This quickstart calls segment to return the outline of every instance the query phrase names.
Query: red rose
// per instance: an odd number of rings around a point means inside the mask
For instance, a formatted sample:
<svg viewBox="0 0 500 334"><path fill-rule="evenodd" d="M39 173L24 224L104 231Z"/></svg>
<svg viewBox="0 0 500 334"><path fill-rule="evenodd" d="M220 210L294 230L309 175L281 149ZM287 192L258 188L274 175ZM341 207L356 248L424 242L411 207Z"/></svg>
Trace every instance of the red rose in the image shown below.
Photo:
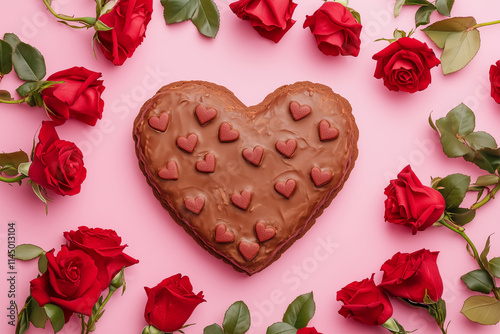
<svg viewBox="0 0 500 334"><path fill-rule="evenodd" d="M320 51L327 55L338 56L339 54L346 55L358 56L361 42L360 37L362 26L345 6L336 2L326 2L311 16L307 16L303 26L305 28L309 27L315 37Z"/></svg>
<svg viewBox="0 0 500 334"><path fill-rule="evenodd" d="M150 22L153 9L152 0L119 0L117 4L107 13L100 16L99 20L114 29L106 31L97 31L97 40L106 58L112 61L114 65L122 65L126 59L132 56L136 49L142 42L149 22Z"/></svg>
<svg viewBox="0 0 500 334"><path fill-rule="evenodd" d="M445 209L445 201L440 192L432 188L423 185L413 172L410 166L406 166L398 175L397 179L391 180L389 186L387 186L384 192L387 197L385 201L385 220L391 223L402 225L412 228L412 233L415 234L419 231L422 231L436 223L441 217Z"/></svg>
<svg viewBox="0 0 500 334"><path fill-rule="evenodd" d="M286 32L293 26L295 22L292 18L293 13L297 5L291 0L241 0L230 4L230 8L240 19L249 20L253 28L263 37L271 40L276 43L279 42Z"/></svg>
<svg viewBox="0 0 500 334"><path fill-rule="evenodd" d="M378 79L383 78L384 84L389 90L396 91L403 91L412 93L426 89L431 82L431 78L430 69L440 64L433 51L427 45L413 38L407 37L403 37L392 43L387 47L373 56L373 59L377 61L374 77Z"/></svg>
<svg viewBox="0 0 500 334"><path fill-rule="evenodd" d="M101 77L101 73L90 71L83 67L74 67L53 74L47 78L48 81L64 81L64 83L54 85L42 90L42 95L45 107L50 117L56 125L61 125L71 117L90 125L95 125L98 119L102 118L104 102L101 97L101 94L105 88L102 80L97 80Z"/></svg>
<svg viewBox="0 0 500 334"><path fill-rule="evenodd" d="M43 121L39 134L39 141L34 150L34 156L33 161L29 169L29 178L35 183L60 195L73 195L80 192L81 184L84 180L86 176L86 170L84 166L82 153L78 147L73 143L68 141L60 140L58 136L53 122Z"/></svg>
<svg viewBox="0 0 500 334"><path fill-rule="evenodd" d="M101 293L101 287L99 283L95 278L97 274L98 270L91 257L87 254L80 250L68 250L67 246L63 246L56 257L53 250L46 253L48 263L46 272L41 276L31 281L31 295L41 306L50 303L60 306L64 311L66 323L73 312L90 316L94 305L97 301Z"/></svg>
<svg viewBox="0 0 500 334"><path fill-rule="evenodd" d="M424 303L426 293L432 301L436 302L441 298L443 291L443 283L436 263L439 252L431 252L425 249L410 253L397 253L389 260L384 263L381 268L384 273L380 286L396 297L403 298L418 303Z"/></svg>
<svg viewBox="0 0 500 334"><path fill-rule="evenodd" d="M496 65L491 65L490 69L489 74L491 85L491 95L496 102L500 104L500 60L496 62Z"/></svg>
<svg viewBox="0 0 500 334"><path fill-rule="evenodd" d="M189 278L186 276L182 277L180 273L166 279L153 288L145 288L148 298L145 310L145 318L147 323L164 332L173 332L179 330L185 323L197 306L204 301L202 291L195 295L192 288Z"/></svg>
<svg viewBox="0 0 500 334"><path fill-rule="evenodd" d="M298 329L296 334L323 334L316 331L315 327L304 327L299 329Z"/></svg>
<svg viewBox="0 0 500 334"><path fill-rule="evenodd" d="M371 279L366 279L360 282L355 281L349 284L337 292L337 300L342 301L344 304L339 311L339 313L346 318L352 317L354 319L362 323L369 325L380 325L385 323L393 314L393 308L388 298L382 289L375 285L372 274Z"/></svg>
<svg viewBox="0 0 500 334"><path fill-rule="evenodd" d="M68 242L67 245L70 250L79 249L90 255L94 261L98 269L97 280L100 282L102 290L106 289L115 275L118 274L123 267L128 267L139 262L139 261L122 252L127 245L121 245L121 239L114 230L97 228L89 228L84 226L80 226L77 231L64 232L64 236Z"/></svg>

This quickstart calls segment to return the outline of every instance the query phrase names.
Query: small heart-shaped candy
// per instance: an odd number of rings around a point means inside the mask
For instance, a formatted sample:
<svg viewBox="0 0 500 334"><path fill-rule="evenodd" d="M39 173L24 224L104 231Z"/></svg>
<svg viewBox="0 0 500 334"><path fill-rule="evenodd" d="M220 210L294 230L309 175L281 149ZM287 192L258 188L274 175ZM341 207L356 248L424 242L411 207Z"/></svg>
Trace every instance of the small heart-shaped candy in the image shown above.
<svg viewBox="0 0 500 334"><path fill-rule="evenodd" d="M252 149L254 150L248 148L244 149L242 153L243 156L247 161L256 166L260 165L262 161L264 150L261 146L256 146Z"/></svg>
<svg viewBox="0 0 500 334"><path fill-rule="evenodd" d="M186 209L198 215L200 213L204 206L205 202L205 198L202 196L198 196L195 198L186 198L184 202Z"/></svg>
<svg viewBox="0 0 500 334"><path fill-rule="evenodd" d="M320 187L327 184L328 183L332 180L332 172L328 170L322 171L321 169L317 167L313 167L310 174L313 181L316 187Z"/></svg>
<svg viewBox="0 0 500 334"><path fill-rule="evenodd" d="M295 121L297 121L309 115L312 111L310 106L306 105L301 105L297 102L296 101L292 101L289 106L290 111L292 116Z"/></svg>
<svg viewBox="0 0 500 334"><path fill-rule="evenodd" d="M239 131L233 129L231 124L227 122L224 122L220 125L219 130L219 140L222 142L231 142L237 140L239 137Z"/></svg>
<svg viewBox="0 0 500 334"><path fill-rule="evenodd" d="M234 241L234 233L230 231L227 230L227 226L224 224L219 224L216 226L215 237L215 241L219 243L230 243Z"/></svg>
<svg viewBox="0 0 500 334"><path fill-rule="evenodd" d="M215 158L214 154L208 152L205 156L204 160L198 161L196 164L196 169L201 172L207 173L211 173L214 172L215 168Z"/></svg>
<svg viewBox="0 0 500 334"><path fill-rule="evenodd" d="M330 125L330 123L326 120L322 120L319 124L318 128L319 132L319 137L321 141L327 141L332 140L338 137L339 133L338 129Z"/></svg>
<svg viewBox="0 0 500 334"><path fill-rule="evenodd" d="M263 222L258 222L255 226L255 230L257 237L260 242L263 242L271 239L276 235L276 231L274 227L270 226L266 226Z"/></svg>
<svg viewBox="0 0 500 334"><path fill-rule="evenodd" d="M158 172L158 176L163 179L168 180L177 180L179 176L178 171L178 167L175 161L170 161L165 168L161 168Z"/></svg>
<svg viewBox="0 0 500 334"><path fill-rule="evenodd" d="M241 194L235 193L231 194L231 200L234 205L243 210L247 209L251 201L251 193L245 190L240 193Z"/></svg>
<svg viewBox="0 0 500 334"><path fill-rule="evenodd" d="M213 120L217 115L217 110L214 108L207 108L203 105L198 105L195 110L196 117L197 117L200 124L203 125Z"/></svg>
<svg viewBox="0 0 500 334"><path fill-rule="evenodd" d="M164 112L158 116L151 116L148 121L149 125L154 129L162 132L166 131L169 121L169 116L167 112Z"/></svg>
<svg viewBox="0 0 500 334"><path fill-rule="evenodd" d="M279 181L275 183L275 190L286 198L290 198L296 187L296 181L293 179L289 179L285 182Z"/></svg>
<svg viewBox="0 0 500 334"><path fill-rule="evenodd" d="M286 157L289 158L293 155L297 147L297 143L295 139L289 139L285 142L286 141L277 141L275 145L277 151Z"/></svg>
<svg viewBox="0 0 500 334"><path fill-rule="evenodd" d="M192 153L197 143L198 138L196 134L190 133L187 137L179 136L176 141L177 144L180 148L189 153Z"/></svg>
<svg viewBox="0 0 500 334"><path fill-rule="evenodd" d="M258 243L254 242L250 242L242 241L239 244L239 250L241 254L245 259L247 261L251 261L256 256L259 251L260 247Z"/></svg>

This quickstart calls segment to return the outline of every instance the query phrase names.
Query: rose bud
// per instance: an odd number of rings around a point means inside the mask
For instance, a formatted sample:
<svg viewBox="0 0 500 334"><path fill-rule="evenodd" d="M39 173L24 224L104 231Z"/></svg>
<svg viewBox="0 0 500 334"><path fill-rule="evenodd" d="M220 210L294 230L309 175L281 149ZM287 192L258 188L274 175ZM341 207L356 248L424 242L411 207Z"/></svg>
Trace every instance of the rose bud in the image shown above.
<svg viewBox="0 0 500 334"><path fill-rule="evenodd" d="M46 303L50 303L60 306L64 312L66 323L74 312L90 316L94 305L98 300L101 293L101 287L99 283L95 278L98 270L90 256L81 250L68 250L67 246L62 246L56 257L53 250L46 253L48 263L46 272L41 276L31 281L31 296L43 307Z"/></svg>
<svg viewBox="0 0 500 334"><path fill-rule="evenodd" d="M263 37L278 43L287 31L293 26L295 22L292 18L293 13L297 5L291 0L241 0L230 4L231 9L241 20L249 20L253 28Z"/></svg>
<svg viewBox="0 0 500 334"><path fill-rule="evenodd" d="M57 126L64 123L71 117L92 126L96 124L97 120L102 118L104 102L101 97L101 94L105 88L102 80L97 80L101 77L101 73L90 71L83 67L74 67L57 72L48 77L47 81L63 81L63 83L54 84L42 90L42 96L44 104L49 116Z"/></svg>
<svg viewBox="0 0 500 334"><path fill-rule="evenodd" d="M500 104L500 60L498 61L497 61L495 65L491 65L489 73L489 76L491 84L491 96L496 102Z"/></svg>
<svg viewBox="0 0 500 334"><path fill-rule="evenodd" d="M431 82L431 76L430 69L440 64L433 51L427 45L413 38L407 37L403 37L394 42L373 56L377 63L374 76L378 79L383 79L385 85L389 90L396 91L403 91L412 93L426 89Z"/></svg>
<svg viewBox="0 0 500 334"><path fill-rule="evenodd" d="M389 185L385 189L384 194L388 197L385 201L385 220L388 222L409 227L412 229L412 233L415 234L419 231L423 231L438 221L443 215L445 208L445 201L440 192L432 188L423 185L414 173L409 165L398 174L397 179L391 180Z"/></svg>
<svg viewBox="0 0 500 334"><path fill-rule="evenodd" d="M100 29L97 33L97 40L105 57L116 65L122 65L127 59L131 57L144 38L148 23L150 22L153 9L152 0L119 0L110 11L100 16L99 20L109 27L114 29L104 31Z"/></svg>
<svg viewBox="0 0 500 334"><path fill-rule="evenodd" d="M347 55L358 56L361 42L360 37L362 26L345 6L337 2L326 2L311 16L306 16L303 28L309 27L316 39L319 50L326 55L338 56L339 55Z"/></svg>
<svg viewBox="0 0 500 334"><path fill-rule="evenodd" d="M319 332L314 328L316 327L304 327L297 330L296 334L323 334Z"/></svg>
<svg viewBox="0 0 500 334"><path fill-rule="evenodd" d="M64 232L64 236L67 241L67 245L69 249L80 249L92 256L98 269L97 279L101 284L103 290L109 286L113 278L120 272L123 267L128 267L138 263L139 261L127 255L123 251L127 245L121 245L121 239L113 229L89 228L85 226L80 226L77 231Z"/></svg>
<svg viewBox="0 0 500 334"><path fill-rule="evenodd" d="M194 310L200 303L205 302L203 293L194 294L192 286L188 277L178 274L165 279L156 286L152 288L144 287L148 297L145 309L145 318L147 323L164 332L170 333L179 330L183 326Z"/></svg>
<svg viewBox="0 0 500 334"><path fill-rule="evenodd" d="M349 284L337 292L337 300L343 302L344 304L339 311L339 313L346 318L350 317L362 323L369 325L382 325L392 316L393 310L392 306L388 298L382 289L375 285L373 276L360 282L356 281Z"/></svg>
<svg viewBox="0 0 500 334"><path fill-rule="evenodd" d="M29 178L35 183L60 195L73 195L80 192L81 185L86 176L86 171L83 161L83 155L79 148L73 143L68 141L60 140L58 136L53 122L43 121L39 134L39 141L34 149L33 156L33 160L28 173Z"/></svg>
<svg viewBox="0 0 500 334"><path fill-rule="evenodd" d="M426 303L426 294L432 301L436 302L441 298L443 291L443 284L436 261L439 252L431 252L425 249L422 249L413 253L397 253L389 260L384 263L381 268L384 273L380 286L396 297L403 298L418 303Z"/></svg>

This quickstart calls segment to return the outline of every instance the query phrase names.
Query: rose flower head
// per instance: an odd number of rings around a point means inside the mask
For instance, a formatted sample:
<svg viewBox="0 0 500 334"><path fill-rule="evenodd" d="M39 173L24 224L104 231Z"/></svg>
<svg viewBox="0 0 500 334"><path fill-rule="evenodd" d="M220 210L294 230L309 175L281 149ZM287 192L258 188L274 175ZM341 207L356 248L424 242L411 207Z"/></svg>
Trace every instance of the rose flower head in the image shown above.
<svg viewBox="0 0 500 334"><path fill-rule="evenodd" d="M374 55L373 59L377 61L374 77L378 79L383 79L385 85L389 90L396 91L403 91L412 93L426 89L431 82L431 76L430 69L440 64L439 60L435 55L432 49L427 46L427 44L410 37L403 37L398 39L382 50Z"/></svg>
<svg viewBox="0 0 500 334"><path fill-rule="evenodd" d="M435 189L423 185L414 173L409 165L398 174L397 179L391 180L384 192L387 197L385 201L385 220L391 223L406 226L412 229L413 234L426 229L431 226L439 220L443 214L445 209L445 201L440 192Z"/></svg>
<svg viewBox="0 0 500 334"><path fill-rule="evenodd" d="M397 253L383 264L381 268L384 273L380 286L396 297L403 298L418 303L426 303L426 296L436 303L440 299L443 293L443 284L437 264L437 257L440 252L432 252L426 249L422 249L412 253Z"/></svg>
<svg viewBox="0 0 500 334"><path fill-rule="evenodd" d="M338 56L339 55L347 55L358 56L361 42L360 37L362 26L354 17L352 13L343 4L336 2L324 2L322 6L311 16L307 16L303 26L305 28L309 27L316 40L319 50L326 55Z"/></svg>
<svg viewBox="0 0 500 334"><path fill-rule="evenodd" d="M489 73L489 76L491 84L491 96L496 102L500 104L500 60L498 61L497 61L495 65L491 65Z"/></svg>
<svg viewBox="0 0 500 334"><path fill-rule="evenodd" d="M43 121L39 134L39 141L34 149L33 156L33 160L28 173L30 179L35 183L60 195L73 195L79 193L81 188L82 183L86 177L86 171L83 161L83 155L81 151L74 143L59 139L53 122Z"/></svg>
<svg viewBox="0 0 500 334"><path fill-rule="evenodd" d="M293 26L295 22L292 18L293 13L297 5L291 0L240 0L230 4L230 8L240 19L250 21L251 26L263 37L278 43L287 31Z"/></svg>
<svg viewBox="0 0 500 334"><path fill-rule="evenodd" d="M168 333L179 330L185 323L191 315L194 310L200 303L205 302L203 293L194 294L193 289L188 276L184 276L178 274L165 279L156 286L152 288L144 287L148 298L145 309L145 316L146 322L161 331Z"/></svg>
<svg viewBox="0 0 500 334"><path fill-rule="evenodd" d="M114 65L122 65L127 59L131 57L137 48L142 42L145 36L147 26L150 22L153 9L152 0L119 0L110 11L100 16L99 20L109 27L114 28L106 31L101 30L97 32L97 40L105 57L114 63Z"/></svg>
<svg viewBox="0 0 500 334"><path fill-rule="evenodd" d="M139 261L122 252L127 245L121 245L121 239L113 229L89 228L85 226L80 226L77 231L64 232L64 236L67 241L67 245L70 250L79 249L90 255L93 259L98 269L97 278L101 285L102 290L106 289L109 285L114 276L118 274L123 267L128 267L138 263Z"/></svg>
<svg viewBox="0 0 500 334"><path fill-rule="evenodd" d="M105 88L102 80L97 80L101 77L101 73L90 71L83 67L75 67L57 72L48 77L47 81L62 81L62 83L55 84L42 90L42 96L44 104L49 116L56 125L60 125L70 118L74 118L89 125L94 126L99 118L101 120L104 104L101 95Z"/></svg>
<svg viewBox="0 0 500 334"><path fill-rule="evenodd" d="M339 311L339 313L346 318L350 317L362 323L375 326L384 324L393 314L393 308L387 296L383 290L374 283L373 276L360 282L356 281L349 284L337 292L337 300L343 302L344 304Z"/></svg>

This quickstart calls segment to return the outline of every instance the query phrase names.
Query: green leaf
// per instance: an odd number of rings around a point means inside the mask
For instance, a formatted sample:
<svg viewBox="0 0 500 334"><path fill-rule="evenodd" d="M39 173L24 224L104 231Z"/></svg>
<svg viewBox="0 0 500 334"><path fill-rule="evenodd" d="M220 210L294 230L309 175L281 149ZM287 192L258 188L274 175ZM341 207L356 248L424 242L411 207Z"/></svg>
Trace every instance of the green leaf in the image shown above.
<svg viewBox="0 0 500 334"><path fill-rule="evenodd" d="M346 7L353 16L357 22L361 24L361 17L360 13L353 9L354 8Z"/></svg>
<svg viewBox="0 0 500 334"><path fill-rule="evenodd" d="M15 34L11 33L7 33L5 34L4 35L3 40L9 44L12 47L13 51L20 42L21 42L19 38Z"/></svg>
<svg viewBox="0 0 500 334"><path fill-rule="evenodd" d="M220 18L218 8L212 0L198 0L200 4L192 17L192 21L197 28L200 33L208 37L215 38L218 32L220 23Z"/></svg>
<svg viewBox="0 0 500 334"><path fill-rule="evenodd" d="M395 19L399 15L403 5L404 5L405 1L406 0L397 0L394 9L394 15Z"/></svg>
<svg viewBox="0 0 500 334"><path fill-rule="evenodd" d="M203 333L204 334L224 334L223 330L222 329L219 325L214 323L214 324L211 325L204 328Z"/></svg>
<svg viewBox="0 0 500 334"><path fill-rule="evenodd" d="M164 7L164 16L166 24L171 24L191 20L201 34L206 35L204 36L215 38L219 28L220 22L220 17L216 4L211 0L161 0L161 2Z"/></svg>
<svg viewBox="0 0 500 334"><path fill-rule="evenodd" d="M20 96L25 97L27 96L34 91L41 87L43 82L39 81L30 81L24 83L16 89L17 92Z"/></svg>
<svg viewBox="0 0 500 334"><path fill-rule="evenodd" d="M488 148L484 148L478 150L474 152L469 152L468 154L464 155L464 159L475 164L482 169L487 171L490 173L495 173L499 169L500 165L500 148L494 149Z"/></svg>
<svg viewBox="0 0 500 334"><path fill-rule="evenodd" d="M458 225L463 226L469 223L475 218L476 210L465 208L455 208L451 210L453 211L447 211L448 214L453 222Z"/></svg>
<svg viewBox="0 0 500 334"><path fill-rule="evenodd" d="M42 80L46 73L45 61L43 57L39 51L35 48L23 42L19 42L14 50L12 57L14 68L18 76L21 80L28 81L37 81Z"/></svg>
<svg viewBox="0 0 500 334"><path fill-rule="evenodd" d="M445 47L441 56L441 67L444 75L446 75L457 71L465 67L475 56L479 50L480 46L480 31L475 29L454 33L449 35L446 42Z"/></svg>
<svg viewBox="0 0 500 334"><path fill-rule="evenodd" d="M422 29L427 35L439 48L443 49L449 36L458 32L463 32L467 30L477 24L476 20L472 17L456 17L436 22L429 26L424 29Z"/></svg>
<svg viewBox="0 0 500 334"><path fill-rule="evenodd" d="M41 254L40 255L38 258L38 268L40 273L43 274L47 271L48 260L47 259L46 253L45 252Z"/></svg>
<svg viewBox="0 0 500 334"><path fill-rule="evenodd" d="M15 247L15 258L21 260L31 260L41 255L44 251L43 249L37 246L30 244L22 244Z"/></svg>
<svg viewBox="0 0 500 334"><path fill-rule="evenodd" d="M445 16L449 16L448 17L451 15L451 11L454 4L455 0L436 0L435 5L436 6L439 13Z"/></svg>
<svg viewBox="0 0 500 334"><path fill-rule="evenodd" d="M27 332L30 326L28 311L27 307L19 313L17 322L18 322L16 327L15 334L23 334ZM27 301L28 303L28 301L30 297L28 297Z"/></svg>
<svg viewBox="0 0 500 334"><path fill-rule="evenodd" d="M297 332L297 328L296 328L291 325L290 324L281 322L282 323L276 323L272 325L267 328L266 334L296 334Z"/></svg>
<svg viewBox="0 0 500 334"><path fill-rule="evenodd" d="M471 296L465 301L461 311L468 319L474 322L485 325L493 325L497 324L500 320L500 301L493 297L487 296Z"/></svg>
<svg viewBox="0 0 500 334"><path fill-rule="evenodd" d="M415 15L415 23L416 27L418 27L422 25L426 25L430 23L430 16L436 9L435 5L429 4L429 5L421 6L417 11Z"/></svg>
<svg viewBox="0 0 500 334"><path fill-rule="evenodd" d="M437 190L442 194L446 204L446 209L451 209L458 208L464 199L471 181L469 176L462 174L459 173L455 174L449 175L442 179L437 183Z"/></svg>
<svg viewBox="0 0 500 334"><path fill-rule="evenodd" d="M20 164L29 161L28 155L23 151L19 151L11 153L0 153L0 167L13 167L2 172L9 176L14 176L19 174L17 170Z"/></svg>
<svg viewBox="0 0 500 334"><path fill-rule="evenodd" d="M0 90L0 100L8 101L13 99L12 98L10 92L9 92L5 90Z"/></svg>
<svg viewBox="0 0 500 334"><path fill-rule="evenodd" d="M491 274L495 277L500 278L500 257L495 257L489 261L489 269Z"/></svg>
<svg viewBox="0 0 500 334"><path fill-rule="evenodd" d="M475 181L474 185L484 187L486 187L497 184L499 181L500 183L500 177L499 177L495 175L484 175L478 177L476 183Z"/></svg>
<svg viewBox="0 0 500 334"><path fill-rule="evenodd" d="M35 327L40 328L45 328L45 325L47 321L47 316L45 312L45 311L34 298L31 298L29 304L28 309L29 319L30 321Z"/></svg>
<svg viewBox="0 0 500 334"><path fill-rule="evenodd" d="M315 304L312 291L310 292L299 296L289 305L283 317L283 322L287 323L298 329L302 328L307 326L307 325L314 315L315 311Z"/></svg>
<svg viewBox="0 0 500 334"><path fill-rule="evenodd" d="M477 150L483 148L493 148L493 149L497 148L497 144L494 138L489 134L483 131L477 131L464 136L464 138L469 144L472 148Z"/></svg>
<svg viewBox="0 0 500 334"><path fill-rule="evenodd" d="M12 69L12 56L13 50L9 43L6 42L2 40L0 40L0 76L3 75L10 73Z"/></svg>
<svg viewBox="0 0 500 334"><path fill-rule="evenodd" d="M43 306L44 309L51 323L53 329L55 333L59 332L63 327L65 323L65 319L64 314L62 310L59 306L52 304L48 303Z"/></svg>
<svg viewBox="0 0 500 334"><path fill-rule="evenodd" d="M488 237L483 250L480 255L480 259L484 266L485 266L486 270L489 270L489 262L487 258L488 253L489 255L490 247L490 241L491 235Z"/></svg>
<svg viewBox="0 0 500 334"><path fill-rule="evenodd" d="M480 269L478 269L461 276L461 280L465 283L470 290L487 294L491 292L494 287L493 283L487 271Z"/></svg>
<svg viewBox="0 0 500 334"><path fill-rule="evenodd" d="M439 130L441 137L441 141L444 153L449 157L458 157L463 156L471 152L471 150L468 146L464 144L463 139L459 139L459 137L463 137L471 133L475 127L475 116L471 109L464 104L462 103L453 109L444 117L437 120L436 125Z"/></svg>
<svg viewBox="0 0 500 334"><path fill-rule="evenodd" d="M250 313L246 304L241 301L237 301L230 306L226 312L224 318L222 326L225 334L242 334L248 331L250 327L251 322Z"/></svg>

